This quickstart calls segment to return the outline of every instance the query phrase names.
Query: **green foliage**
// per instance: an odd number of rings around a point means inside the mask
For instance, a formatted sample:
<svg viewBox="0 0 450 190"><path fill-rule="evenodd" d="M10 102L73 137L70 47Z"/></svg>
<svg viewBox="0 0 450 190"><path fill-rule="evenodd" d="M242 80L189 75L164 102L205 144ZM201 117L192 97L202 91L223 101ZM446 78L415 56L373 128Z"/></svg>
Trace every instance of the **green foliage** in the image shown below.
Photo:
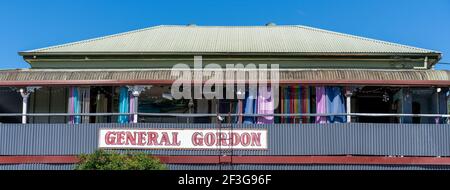
<svg viewBox="0 0 450 190"><path fill-rule="evenodd" d="M91 154L84 154L79 156L80 162L76 165L75 170L163 170L167 169L165 165L160 162L157 158L151 157L143 153L134 153L120 154L115 152L99 150Z"/></svg>

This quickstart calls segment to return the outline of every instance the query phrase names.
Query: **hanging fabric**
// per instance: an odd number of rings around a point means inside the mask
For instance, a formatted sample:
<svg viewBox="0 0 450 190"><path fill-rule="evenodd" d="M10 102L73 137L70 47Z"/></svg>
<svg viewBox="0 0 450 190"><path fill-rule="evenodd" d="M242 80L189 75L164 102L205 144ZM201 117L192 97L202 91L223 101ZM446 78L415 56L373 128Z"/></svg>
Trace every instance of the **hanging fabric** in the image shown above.
<svg viewBox="0 0 450 190"><path fill-rule="evenodd" d="M301 113L311 113L310 107L310 87L308 86L304 87L301 87L300 94L301 92ZM302 123L309 123L310 121L310 117L306 116L303 116L302 119Z"/></svg>
<svg viewBox="0 0 450 190"><path fill-rule="evenodd" d="M80 112L83 113L90 113L90 88L88 87L84 88L79 88L79 94L80 101L79 99L80 105ZM83 116L79 118L81 118L81 122L84 123L89 123L90 117L88 116Z"/></svg>
<svg viewBox="0 0 450 190"><path fill-rule="evenodd" d="M279 102L279 113L283 114L284 108L284 88L282 87L280 87ZM275 118L277 123L284 123L285 118L282 116Z"/></svg>
<svg viewBox="0 0 450 190"><path fill-rule="evenodd" d="M100 92L98 92L96 99L96 113L106 113L107 111L107 99L105 95L104 94L100 94ZM96 116L96 123L105 123L106 121L104 116Z"/></svg>
<svg viewBox="0 0 450 190"><path fill-rule="evenodd" d="M280 113L285 114L310 113L310 96L309 87L295 86L287 86L281 88L281 94ZM279 119L281 123L309 123L309 116L303 116L301 117L297 116L283 116Z"/></svg>
<svg viewBox="0 0 450 190"><path fill-rule="evenodd" d="M233 106L234 114L240 114L241 112L241 110L239 108L239 100L237 101L233 101ZM239 123L239 116L237 115L233 117L233 123Z"/></svg>
<svg viewBox="0 0 450 190"><path fill-rule="evenodd" d="M284 106L283 113L287 114L291 113L291 103L292 99L290 87L288 86L284 88ZM284 123L290 123L291 118L288 116L289 117L284 117Z"/></svg>
<svg viewBox="0 0 450 190"><path fill-rule="evenodd" d="M119 113L129 113L129 97L128 88L126 87L120 87L119 94ZM129 115L119 115L118 120L118 122L123 124L124 123L128 123L129 120L128 119Z"/></svg>
<svg viewBox="0 0 450 190"><path fill-rule="evenodd" d="M316 89L316 113L319 114L325 114L327 113L326 102L326 96L325 87L321 86L317 86ZM325 116L316 116L316 123L321 123L319 124L326 123L327 121L327 117Z"/></svg>
<svg viewBox="0 0 450 190"><path fill-rule="evenodd" d="M68 113L73 114L86 113L90 113L90 88L69 87L69 92L68 109ZM73 116L69 116L69 120L68 123L72 124L89 123L89 116L71 115Z"/></svg>
<svg viewBox="0 0 450 190"><path fill-rule="evenodd" d="M257 92L251 90L247 92L246 91L245 106L244 104L245 109L244 110L244 114L255 114L256 106L256 104L255 104ZM246 124L254 124L254 117L250 116L245 116L244 119L243 123Z"/></svg>
<svg viewBox="0 0 450 190"><path fill-rule="evenodd" d="M75 87L69 87L69 96L68 105L68 109L67 113L71 114L75 113L74 110L74 95ZM74 117L75 116L71 115L69 117L68 123L70 124L74 124L75 120L74 121Z"/></svg>
<svg viewBox="0 0 450 190"><path fill-rule="evenodd" d="M262 87L260 87L257 100L257 114L273 114L274 112L274 98L272 97L272 93L271 88L269 85L265 91ZM257 119L257 124L273 124L274 122L274 116L272 115L270 116L259 116Z"/></svg>
<svg viewBox="0 0 450 190"><path fill-rule="evenodd" d="M289 88L290 92L290 108L289 113L298 113L298 97L299 99L297 92L297 88L293 86L292 86ZM291 124L292 123L296 123L297 120L295 116L291 116L289 120Z"/></svg>
<svg viewBox="0 0 450 190"><path fill-rule="evenodd" d="M294 88L295 94L295 101L294 106L295 108L293 113L305 113L302 110L303 104L302 97L303 99L302 92L304 90L301 86L297 86ZM296 116L294 118L294 122L292 123L302 123L302 117Z"/></svg>
<svg viewBox="0 0 450 190"><path fill-rule="evenodd" d="M79 89L78 87L74 87L73 92L73 113L77 114L81 113L79 97ZM73 123L76 124L80 124L81 122L81 117L80 115L76 115L75 114Z"/></svg>
<svg viewBox="0 0 450 190"><path fill-rule="evenodd" d="M339 87L326 87L327 104L326 109L327 109L327 113L334 114L339 114L346 113L344 97L342 93L342 89ZM329 123L345 123L346 121L346 117L345 115L333 116L332 115L327 117L328 124Z"/></svg>
<svg viewBox="0 0 450 190"><path fill-rule="evenodd" d="M130 94L129 97L129 111L130 113L134 113L135 111L135 98L134 96ZM134 119L134 115L130 114L128 118L129 121L133 121Z"/></svg>

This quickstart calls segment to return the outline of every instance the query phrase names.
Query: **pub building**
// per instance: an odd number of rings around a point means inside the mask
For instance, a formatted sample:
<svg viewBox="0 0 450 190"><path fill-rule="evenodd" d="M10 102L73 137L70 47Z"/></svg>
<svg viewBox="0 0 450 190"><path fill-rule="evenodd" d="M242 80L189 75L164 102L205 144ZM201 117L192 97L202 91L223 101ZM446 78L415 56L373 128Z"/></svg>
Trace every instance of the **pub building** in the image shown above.
<svg viewBox="0 0 450 190"><path fill-rule="evenodd" d="M442 57L441 52L303 26L270 24L259 26L230 26L164 25L39 49L19 52L31 68L0 70L0 169L20 169L71 170L77 162L77 155L94 152L97 148L118 151L141 151L157 157L172 170L224 169L229 170L248 170L369 169L450 169L450 128L448 117L449 71L433 69ZM229 90L220 85L210 86L216 94L224 93L222 98L175 98L174 90L185 90L184 93L195 94L185 86L173 90L173 83L180 79L173 74L173 66L182 63L192 69L199 59L203 66L212 65L219 66L228 71L226 65L256 65L256 71L269 71L267 80L256 83L247 79L255 76L247 74L244 82L222 75L215 79L234 81L231 85L237 92L225 97ZM194 75L183 82L202 88L214 74L200 76L199 82L195 70L187 70ZM246 67L242 70L236 69L231 73L251 70ZM275 78L277 87L267 82ZM277 94L277 98L268 98L268 94Z"/></svg>

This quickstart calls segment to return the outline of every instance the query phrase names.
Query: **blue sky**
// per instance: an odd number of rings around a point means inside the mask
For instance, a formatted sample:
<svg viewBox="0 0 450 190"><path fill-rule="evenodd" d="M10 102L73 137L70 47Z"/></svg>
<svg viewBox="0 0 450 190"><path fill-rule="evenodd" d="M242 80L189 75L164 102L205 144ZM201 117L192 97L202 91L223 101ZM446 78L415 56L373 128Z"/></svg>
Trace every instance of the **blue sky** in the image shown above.
<svg viewBox="0 0 450 190"><path fill-rule="evenodd" d="M304 25L409 45L441 51L444 55L441 62L450 64L450 0L315 0L271 1L253 0L195 1L189 2L170 0L158 1L122 0L79 0L75 1L51 0L23 0L7 1L0 1L0 68L27 68L28 64L21 59L17 52L96 37L157 25L180 24L194 23L198 25L262 25L268 22L274 22L280 25L294 24ZM450 70L450 65L442 65L436 68Z"/></svg>

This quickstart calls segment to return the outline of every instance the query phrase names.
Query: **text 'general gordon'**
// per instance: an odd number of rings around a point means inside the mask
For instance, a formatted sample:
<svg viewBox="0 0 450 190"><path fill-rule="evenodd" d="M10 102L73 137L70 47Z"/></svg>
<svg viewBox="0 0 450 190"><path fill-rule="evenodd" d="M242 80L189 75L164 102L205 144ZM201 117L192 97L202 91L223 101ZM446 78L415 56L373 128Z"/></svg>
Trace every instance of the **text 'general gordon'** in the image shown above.
<svg viewBox="0 0 450 190"><path fill-rule="evenodd" d="M262 150L267 149L267 130L231 129L145 129L100 129L99 134L99 148L122 149L260 149Z"/></svg>

